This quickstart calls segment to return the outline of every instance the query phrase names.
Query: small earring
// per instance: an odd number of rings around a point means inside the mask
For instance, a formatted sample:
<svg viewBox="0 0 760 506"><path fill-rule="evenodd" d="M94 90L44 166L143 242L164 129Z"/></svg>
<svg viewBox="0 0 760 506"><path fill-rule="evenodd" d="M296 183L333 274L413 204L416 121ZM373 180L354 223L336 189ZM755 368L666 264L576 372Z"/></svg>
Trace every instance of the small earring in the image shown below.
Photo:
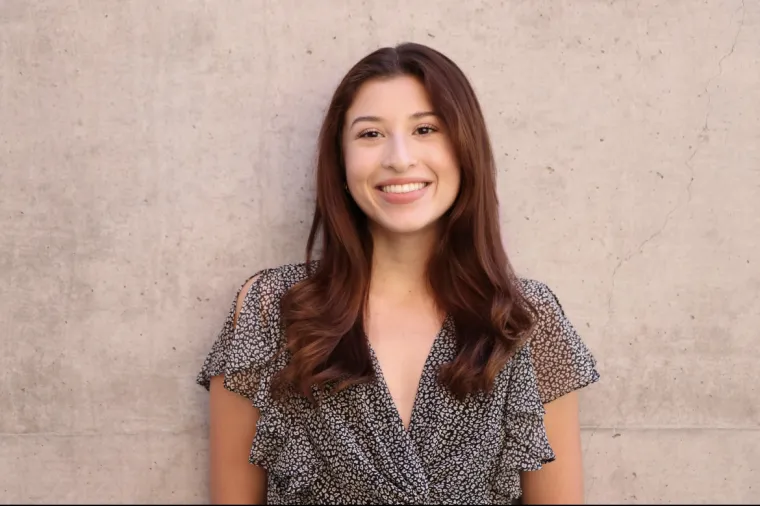
<svg viewBox="0 0 760 506"><path fill-rule="evenodd" d="M347 183L344 183L344 190L347 191L348 191L348 188Z"/></svg>

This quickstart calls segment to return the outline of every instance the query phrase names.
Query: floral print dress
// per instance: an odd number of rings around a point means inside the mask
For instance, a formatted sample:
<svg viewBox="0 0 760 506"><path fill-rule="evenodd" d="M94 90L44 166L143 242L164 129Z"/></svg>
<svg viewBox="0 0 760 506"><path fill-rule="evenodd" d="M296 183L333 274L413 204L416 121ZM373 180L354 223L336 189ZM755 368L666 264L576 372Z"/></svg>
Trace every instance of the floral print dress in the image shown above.
<svg viewBox="0 0 760 506"><path fill-rule="evenodd" d="M225 388L248 398L261 412L250 454L250 462L268 470L267 504L510 504L521 498L520 471L536 470L555 458L543 427L544 404L599 380L595 360L569 321L555 295L544 283L520 278L520 287L540 313L534 332L497 377L492 392L470 395L461 402L436 381L439 367L457 356L454 323L447 317L433 344L422 373L409 428L404 427L385 383L376 357L371 353L376 375L375 381L353 386L335 395L324 397L316 409L300 396L278 402L269 396L271 377L287 363L288 353L279 353L285 342L280 320L279 300L290 288L307 276L306 264L294 264L261 271L245 295L236 326L233 322L237 296L196 380L208 389L211 377L223 374Z"/></svg>

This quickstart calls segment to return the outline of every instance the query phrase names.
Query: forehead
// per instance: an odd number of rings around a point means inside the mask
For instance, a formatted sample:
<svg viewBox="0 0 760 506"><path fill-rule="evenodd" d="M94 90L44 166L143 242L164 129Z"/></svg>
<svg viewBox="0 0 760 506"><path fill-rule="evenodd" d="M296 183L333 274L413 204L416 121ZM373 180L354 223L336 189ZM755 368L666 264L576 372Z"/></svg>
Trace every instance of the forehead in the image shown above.
<svg viewBox="0 0 760 506"><path fill-rule="evenodd" d="M362 115L371 115L390 118L399 115L408 116L417 112L432 111L433 107L427 92L419 80L411 76L398 76L393 78L375 79L366 82L360 87L347 113L348 119Z"/></svg>

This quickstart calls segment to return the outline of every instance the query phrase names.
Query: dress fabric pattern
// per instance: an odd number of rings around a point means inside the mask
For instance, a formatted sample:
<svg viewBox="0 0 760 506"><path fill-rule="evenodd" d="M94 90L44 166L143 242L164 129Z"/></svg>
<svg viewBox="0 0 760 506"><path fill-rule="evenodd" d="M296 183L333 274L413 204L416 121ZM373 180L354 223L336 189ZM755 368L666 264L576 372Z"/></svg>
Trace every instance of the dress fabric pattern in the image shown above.
<svg viewBox="0 0 760 506"><path fill-rule="evenodd" d="M376 380L351 387L335 395L323 397L316 409L300 396L276 402L269 394L271 379L288 362L288 352L278 353L286 343L280 320L280 299L292 286L307 277L306 264L296 264L260 271L245 296L236 326L233 322L237 298L195 381L208 389L211 377L224 374L224 387L247 398L261 411L249 461L268 470L267 504L510 504L521 497L520 471L535 470L555 458L543 426L544 403L599 380L595 360L572 326L553 292L540 281L519 279L522 291L538 310L538 322L532 335L498 375L492 392L471 395L461 402L437 382L438 368L456 357L456 341L453 321L446 317L425 363L409 427L405 429L385 383L377 359L371 350Z"/></svg>

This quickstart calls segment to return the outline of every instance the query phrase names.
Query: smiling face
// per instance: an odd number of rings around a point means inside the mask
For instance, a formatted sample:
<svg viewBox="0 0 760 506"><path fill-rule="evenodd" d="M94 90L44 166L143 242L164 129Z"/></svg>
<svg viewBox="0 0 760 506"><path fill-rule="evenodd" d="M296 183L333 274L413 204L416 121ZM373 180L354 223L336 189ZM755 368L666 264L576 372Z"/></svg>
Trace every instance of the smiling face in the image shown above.
<svg viewBox="0 0 760 506"><path fill-rule="evenodd" d="M370 80L362 85L346 115L343 136L343 150L348 188L354 200L373 225L391 233L406 234L422 231L434 225L455 201L460 187L460 170L450 138L440 118L436 115L425 88L416 78L409 76Z"/></svg>

